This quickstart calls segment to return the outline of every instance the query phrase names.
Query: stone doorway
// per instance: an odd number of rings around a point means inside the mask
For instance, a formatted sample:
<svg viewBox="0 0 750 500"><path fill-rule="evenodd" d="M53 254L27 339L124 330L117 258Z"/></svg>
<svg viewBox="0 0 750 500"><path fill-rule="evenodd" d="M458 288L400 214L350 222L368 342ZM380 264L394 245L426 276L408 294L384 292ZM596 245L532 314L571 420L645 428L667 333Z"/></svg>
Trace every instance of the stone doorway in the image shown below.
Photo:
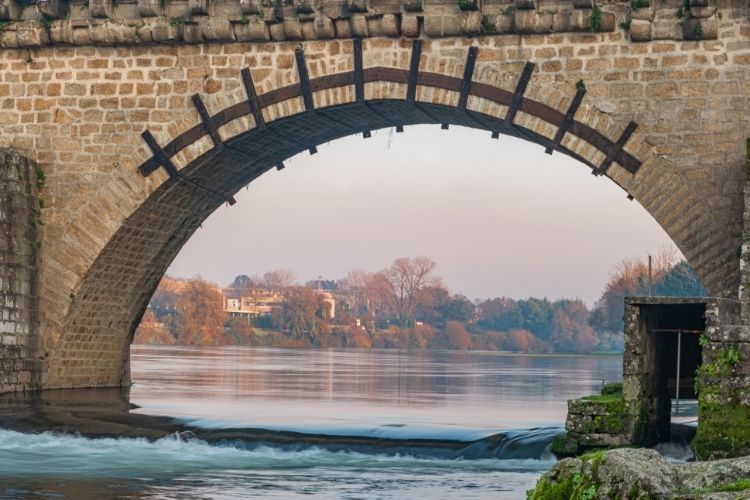
<svg viewBox="0 0 750 500"><path fill-rule="evenodd" d="M696 373L702 362L701 336L706 330L706 314L709 298L679 298L647 297L626 299L625 318L625 350L623 364L623 393L635 443L648 446L670 441L672 416L677 408L676 401L696 400L695 379Z"/></svg>

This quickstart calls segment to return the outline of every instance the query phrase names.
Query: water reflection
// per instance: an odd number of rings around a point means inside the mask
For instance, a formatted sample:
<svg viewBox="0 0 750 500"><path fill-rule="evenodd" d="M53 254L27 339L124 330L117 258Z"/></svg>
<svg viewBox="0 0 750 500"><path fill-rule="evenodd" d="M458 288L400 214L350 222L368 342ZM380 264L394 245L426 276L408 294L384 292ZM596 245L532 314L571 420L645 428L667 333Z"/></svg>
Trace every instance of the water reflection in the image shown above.
<svg viewBox="0 0 750 500"><path fill-rule="evenodd" d="M209 348L132 346L133 387L131 397L143 413L193 417L245 425L285 428L402 424L428 426L455 426L493 430L555 424L560 425L565 418L567 400L598 390L603 381L621 380L621 356L540 356L474 352L367 350L306 350L226 347Z"/></svg>

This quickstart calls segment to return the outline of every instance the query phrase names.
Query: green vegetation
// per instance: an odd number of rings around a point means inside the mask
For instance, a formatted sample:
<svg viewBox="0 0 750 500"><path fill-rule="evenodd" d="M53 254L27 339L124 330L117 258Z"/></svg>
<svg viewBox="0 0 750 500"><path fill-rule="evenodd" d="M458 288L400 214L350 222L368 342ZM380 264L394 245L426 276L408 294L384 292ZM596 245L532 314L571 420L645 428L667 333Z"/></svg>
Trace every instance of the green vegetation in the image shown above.
<svg viewBox="0 0 750 500"><path fill-rule="evenodd" d="M731 396L729 405L726 401L717 402L721 389L713 387L704 387L699 396L699 419L701 423L698 427L697 433L691 445L697 458L704 460L718 458L728 458L750 454L750 408L740 403L739 395L734 390Z"/></svg>
<svg viewBox="0 0 750 500"><path fill-rule="evenodd" d="M490 20L488 16L484 15L483 14L481 22L480 31L481 34L496 34L497 30L496 26Z"/></svg>
<svg viewBox="0 0 750 500"><path fill-rule="evenodd" d="M589 500L595 498L600 487L598 476L598 470L604 458L605 450L595 450L579 457L581 462L574 474L565 474L561 481L551 478L549 474L541 477L534 489L527 492L527 499L532 500L584 499Z"/></svg>
<svg viewBox="0 0 750 500"><path fill-rule="evenodd" d="M457 4L458 4L459 9L462 11L468 11L473 10L476 8L473 0L458 0Z"/></svg>
<svg viewBox="0 0 750 500"><path fill-rule="evenodd" d="M185 19L180 17L171 17L169 21L170 26L174 27L184 25L185 21Z"/></svg>
<svg viewBox="0 0 750 500"><path fill-rule="evenodd" d="M703 33L701 22L698 20L696 22L693 34L695 39L698 40L702 37Z"/></svg>
<svg viewBox="0 0 750 500"><path fill-rule="evenodd" d="M683 489L678 493L685 495L701 495L710 493L727 492L736 492L750 490L750 479L742 479L727 483L714 483L704 488L696 489Z"/></svg>
<svg viewBox="0 0 750 500"><path fill-rule="evenodd" d="M631 5L631 9L636 11L642 8L645 8L649 6L649 1L647 0L631 0L630 5Z"/></svg>
<svg viewBox="0 0 750 500"><path fill-rule="evenodd" d="M628 31L630 30L631 24L631 19L629 18L624 21L620 22L619 25L623 30Z"/></svg>
<svg viewBox="0 0 750 500"><path fill-rule="evenodd" d="M733 367L740 363L740 355L738 347L736 345L732 345L715 353L711 361L703 364L698 370L698 375L705 375L710 377L725 376L730 374ZM704 346L706 343L705 341L700 345Z"/></svg>
<svg viewBox="0 0 750 500"><path fill-rule="evenodd" d="M611 383L604 384L601 390L601 395L616 395L621 397L623 390L623 386L622 382L617 382Z"/></svg>
<svg viewBox="0 0 750 500"><path fill-rule="evenodd" d="M602 16L602 12L598 5L594 4L592 6L590 26L592 32L597 32L601 31Z"/></svg>
<svg viewBox="0 0 750 500"><path fill-rule="evenodd" d="M584 81L581 79L577 81L575 85L577 91L585 91L586 89L586 87Z"/></svg>

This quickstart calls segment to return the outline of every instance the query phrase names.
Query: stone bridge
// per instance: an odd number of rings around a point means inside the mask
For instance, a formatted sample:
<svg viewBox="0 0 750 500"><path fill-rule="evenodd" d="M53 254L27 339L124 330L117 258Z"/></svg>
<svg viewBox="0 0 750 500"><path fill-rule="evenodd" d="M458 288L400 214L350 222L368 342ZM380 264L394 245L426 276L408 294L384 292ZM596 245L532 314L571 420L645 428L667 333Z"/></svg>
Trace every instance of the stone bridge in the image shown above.
<svg viewBox="0 0 750 500"><path fill-rule="evenodd" d="M642 204L677 244L714 296L738 300L746 170L745 138L749 136L750 11L744 3L701 0L634 0L629 4L583 0L298 0L269 2L257 0L1 0L0 9L0 177L0 392L52 388L128 385L130 341L156 285L178 251L209 214L232 199L236 191L293 155L339 137L414 124L458 125L486 130L488 141L502 133L525 139L552 154L570 155L595 174L617 183L628 197Z"/></svg>

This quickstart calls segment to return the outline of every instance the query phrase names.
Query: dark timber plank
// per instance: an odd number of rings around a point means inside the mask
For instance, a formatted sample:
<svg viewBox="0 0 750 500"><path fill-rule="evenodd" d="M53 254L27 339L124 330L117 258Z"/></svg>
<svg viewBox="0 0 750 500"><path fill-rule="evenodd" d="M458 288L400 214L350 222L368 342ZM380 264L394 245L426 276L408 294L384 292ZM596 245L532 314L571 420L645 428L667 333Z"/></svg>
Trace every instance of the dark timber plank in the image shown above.
<svg viewBox="0 0 750 500"><path fill-rule="evenodd" d="M300 91L302 95L305 108L308 113L314 112L314 105L308 70L306 64L303 47L297 47L295 50L295 56L298 70Z"/></svg>
<svg viewBox="0 0 750 500"><path fill-rule="evenodd" d="M354 76L355 88L356 103L363 106L365 102L364 83L364 75L361 39L355 38L353 42Z"/></svg>
<svg viewBox="0 0 750 500"><path fill-rule="evenodd" d="M171 161L170 157L166 154L150 131L146 128L141 135L153 153L155 158L161 166L163 166L170 176L173 177L178 175L177 169ZM151 172L145 173L141 169L141 174L145 176Z"/></svg>
<svg viewBox="0 0 750 500"><path fill-rule="evenodd" d="M609 160L598 166L591 166L597 172L606 172L612 162L616 161L631 173L636 173L642 163L622 148L632 132L627 135L619 146L597 130L572 118L565 128L567 115L542 103L522 97L534 64L528 63L522 77L514 93L479 82L471 82L468 95L485 99L509 107L504 124L512 125L506 120L520 110L544 121L569 133L587 142L606 154ZM429 123L447 123L431 115L416 102L416 85L422 85L461 93L464 87L462 79L450 76L427 72L419 72L419 58L422 46L416 40L412 50L411 70L381 67L372 67L363 70L362 83L381 81L408 84L407 101L411 100L415 113L420 113ZM249 100L237 103L215 114L211 119L217 128L235 119L252 113L260 130L268 129L260 111L265 107L303 96L303 86L298 82L257 95L249 69L242 69L242 78ZM170 158L206 134L204 124L198 124L176 137L161 149L164 157ZM307 80L312 92L356 84L355 70ZM137 168L144 177L165 164L156 154ZM556 142L544 138L535 142L547 148L552 148L579 159L575 154ZM510 134L519 126L512 126L501 132ZM362 132L342 123L337 125L352 129L352 133ZM488 127L496 138L498 130L494 127ZM483 122L485 118L476 113L473 117ZM153 145L158 148L156 141L152 140Z"/></svg>
<svg viewBox="0 0 750 500"><path fill-rule="evenodd" d="M241 75L248 99L248 103L256 125L258 127L262 130L266 130L267 126L262 113L261 108L251 74L250 68L245 68L241 70Z"/></svg>
<svg viewBox="0 0 750 500"><path fill-rule="evenodd" d="M564 136L571 124L586 92L586 89L579 89L576 93L569 107L562 124L559 128L550 146L544 151L548 154L552 154L553 150L559 146Z"/></svg>
<svg viewBox="0 0 750 500"><path fill-rule="evenodd" d="M637 127L636 123L631 121L622 133L616 144L612 144L608 147L607 156L598 169L593 170L594 175L604 175L621 153L625 145Z"/></svg>
<svg viewBox="0 0 750 500"><path fill-rule="evenodd" d="M468 99L471 89L474 70L478 51L478 47L470 47L468 53L461 88L461 93L459 98L458 107L460 109L465 110L467 105Z"/></svg>
<svg viewBox="0 0 750 500"><path fill-rule="evenodd" d="M410 102L414 102L416 97L416 88L419 75L419 69L421 56L422 40L417 39L413 41L411 58L410 63L410 68L408 76L407 91L407 95L406 100Z"/></svg>
<svg viewBox="0 0 750 500"><path fill-rule="evenodd" d="M201 118L205 132L209 134L216 148L221 149L223 148L223 142L218 131L218 129L213 119L212 119L199 94L193 94L192 100Z"/></svg>
<svg viewBox="0 0 750 500"><path fill-rule="evenodd" d="M518 110L522 103L523 97L535 66L534 63L527 62L524 68L514 93L510 104L506 114L505 121L508 125L512 125Z"/></svg>

